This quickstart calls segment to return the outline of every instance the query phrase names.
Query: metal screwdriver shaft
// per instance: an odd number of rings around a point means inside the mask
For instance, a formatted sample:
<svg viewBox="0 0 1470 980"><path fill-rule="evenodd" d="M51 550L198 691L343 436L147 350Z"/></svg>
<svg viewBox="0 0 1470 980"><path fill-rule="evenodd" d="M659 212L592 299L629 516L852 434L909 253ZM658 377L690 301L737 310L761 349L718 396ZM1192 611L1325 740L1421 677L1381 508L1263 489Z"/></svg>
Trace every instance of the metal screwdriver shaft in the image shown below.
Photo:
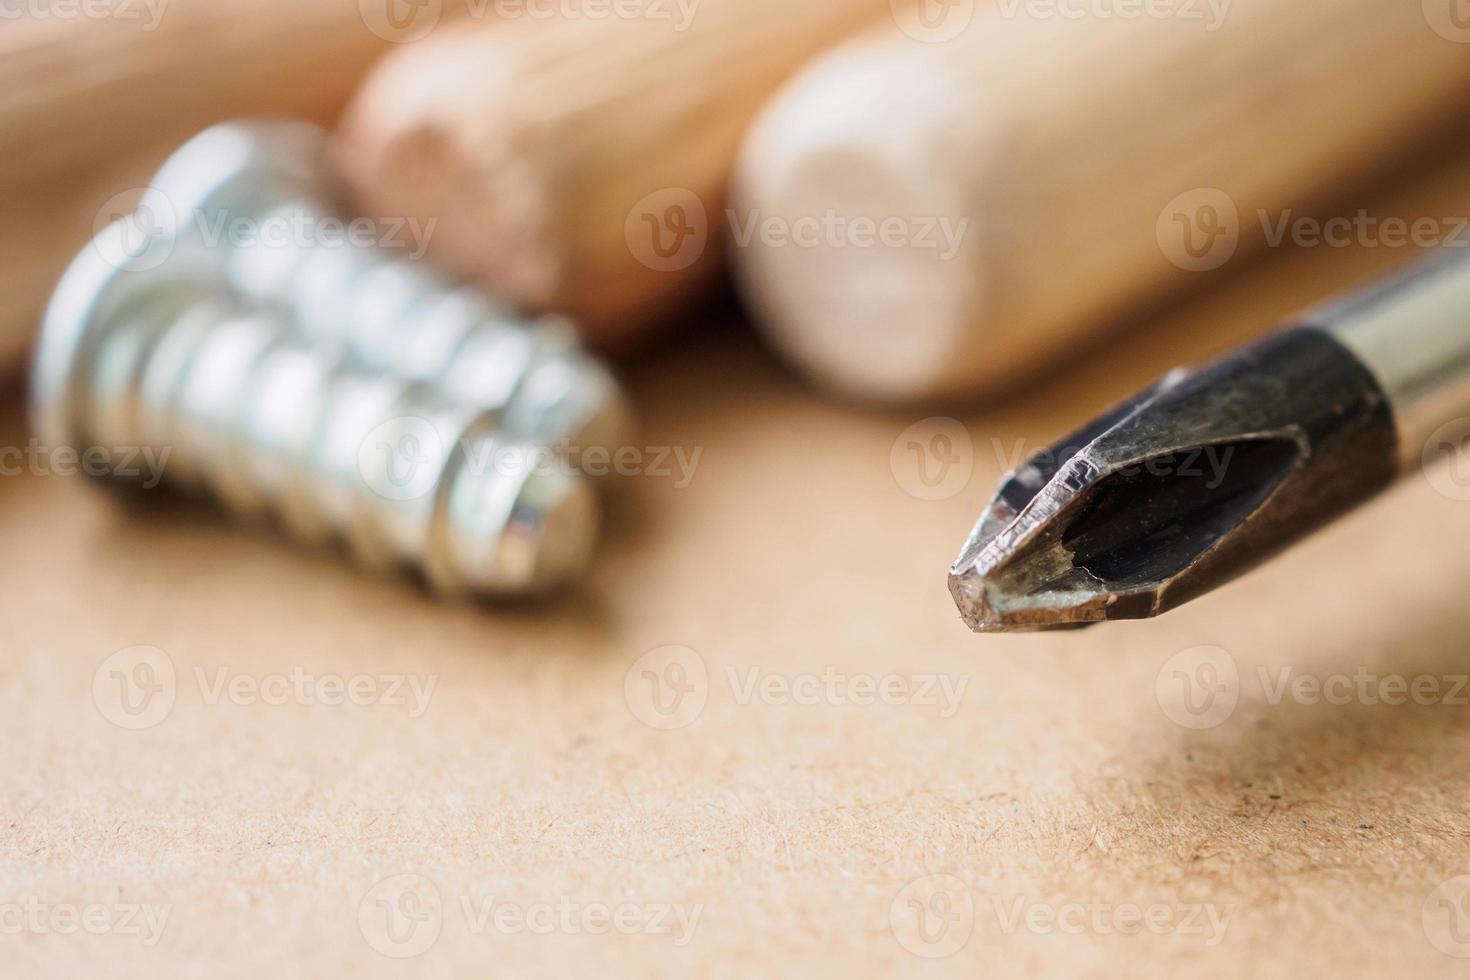
<svg viewBox="0 0 1470 980"><path fill-rule="evenodd" d="M1421 268L1360 295L1303 316L1296 325L1195 372L1177 372L1008 474L950 570L949 588L966 623L976 631L1004 632L1075 627L1108 620L1149 618L1209 592L1370 498L1438 447L1427 445L1443 423L1470 414L1470 256L1448 252Z"/></svg>

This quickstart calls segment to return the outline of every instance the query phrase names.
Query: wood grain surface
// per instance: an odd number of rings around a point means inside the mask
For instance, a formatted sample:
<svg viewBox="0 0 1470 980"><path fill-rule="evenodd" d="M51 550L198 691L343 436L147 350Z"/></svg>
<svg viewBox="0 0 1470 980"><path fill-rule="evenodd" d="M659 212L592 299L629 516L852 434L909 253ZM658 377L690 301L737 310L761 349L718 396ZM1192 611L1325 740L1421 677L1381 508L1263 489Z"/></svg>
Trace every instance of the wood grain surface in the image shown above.
<svg viewBox="0 0 1470 980"><path fill-rule="evenodd" d="M112 17L91 12L108 9L95 0L55 4L50 16L4 17L0 42L0 290L8 301L0 313L0 371L9 370L33 337L43 305L70 259L101 226L132 209L155 169L171 151L205 126L237 116L290 116L331 124L375 59L436 29L441 23L486 8L469 0L438 0L405 5L396 0L111 0Z"/></svg>
<svg viewBox="0 0 1470 980"><path fill-rule="evenodd" d="M1449 0L1387 5L1376 0L1328 0L1309 8L1291 0L1232 0L1215 23L1205 4L1172 7L1180 16L1046 16L1050 5L1019 1L976 6L972 23L958 14L966 5L934 6L963 28L942 43L921 43L927 33L886 21L815 60L779 92L752 127L731 184L735 213L761 216L762 227L792 227L834 214L845 222L805 248L764 232L731 253L751 309L773 343L815 380L852 397L903 403L992 392L1096 337L1099 326L1167 288L1198 288L1202 272L1268 238L1254 214L1321 202L1384 158L1456 119L1470 97L1470 46L1451 38Z"/></svg>
<svg viewBox="0 0 1470 980"><path fill-rule="evenodd" d="M819 51L890 13L885 0L621 0L617 16L521 17L471 23L400 51L375 68L345 114L339 135L338 163L366 213L438 220L430 252L448 267L528 310L569 313L591 342L621 351L709 287L722 271L721 209L729 172L745 129L779 85ZM529 9L557 9L546 0L527 0ZM563 9L577 11L582 0L559 0Z"/></svg>
<svg viewBox="0 0 1470 980"><path fill-rule="evenodd" d="M544 609L442 607L398 580L377 580L178 503L128 506L73 479L0 478L0 709L0 970L15 976L755 976L1241 976L1463 976L1455 877L1470 873L1470 717L1449 688L1470 670L1470 503L1440 493L1422 475L1253 576L1161 620L1051 637L977 638L963 630L943 586L946 567L1016 442L1036 447L1164 369L1226 348L1316 298L1412 258L1410 250L1285 248L1237 269L1220 290L1189 306L1156 311L1147 327L1006 401L956 414L974 463L944 500L919 500L905 452L915 415L863 414L822 402L774 365L738 323L691 337L642 363L630 379L646 413L645 445L703 451L689 485L651 474L628 481L602 561L584 590ZM1415 172L1322 213L1445 218L1470 201L1470 146L1441 147L1447 166ZM1212 728L1185 728L1167 697L1179 653L1203 645L1224 649L1236 667L1235 707ZM121 728L111 655L134 644L160 649L172 667L172 709L149 728ZM1274 691L1287 678L1396 674L1444 684L1436 704L1334 703ZM791 704L781 682L948 677L959 703L862 704L851 693ZM691 649L680 688L706 703L685 728L651 728L639 658L673 644ZM250 691L293 677L364 679L376 702L334 705L313 694L268 704ZM623 914L624 931L535 912L560 907ZM422 711L386 696L392 676L433 688ZM92 906L112 932L64 931L65 909ZM915 907L946 918L923 935L903 931ZM120 920L127 906L153 908L160 933ZM0 444L25 446L13 409ZM652 911L679 907L691 932ZM933 875L952 903L932 902Z"/></svg>

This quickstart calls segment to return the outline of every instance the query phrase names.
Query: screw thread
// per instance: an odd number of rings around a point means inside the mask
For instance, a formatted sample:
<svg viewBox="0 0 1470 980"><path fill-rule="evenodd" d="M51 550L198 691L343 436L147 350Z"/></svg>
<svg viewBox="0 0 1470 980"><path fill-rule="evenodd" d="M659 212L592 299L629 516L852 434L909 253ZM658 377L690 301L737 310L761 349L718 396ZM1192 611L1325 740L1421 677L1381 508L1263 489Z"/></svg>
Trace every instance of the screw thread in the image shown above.
<svg viewBox="0 0 1470 980"><path fill-rule="evenodd" d="M339 342L311 341L275 312L251 310L200 281L100 268L95 252L82 254L59 288L42 337L39 398L51 429L72 446L148 447L165 459L168 482L211 493L237 514L254 519L273 514L294 536L313 543L341 537L358 560L372 567L416 565L436 588L449 593L513 594L551 589L583 569L596 535L597 505L587 482L536 445L506 438L497 415L429 384L369 366Z"/></svg>
<svg viewBox="0 0 1470 980"><path fill-rule="evenodd" d="M233 288L252 302L283 308L306 335L318 340L340 342L367 365L439 387L450 395L500 413L505 431L580 448L598 447L612 450L624 444L632 426L630 407L613 375L579 346L574 327L564 317L518 318L493 303L482 290L451 284L416 261L366 243L331 245L293 239L280 245L257 240L229 252L226 271ZM279 207L262 219L262 228L275 219L319 224L329 217L316 203L303 200Z"/></svg>
<svg viewBox="0 0 1470 980"><path fill-rule="evenodd" d="M174 154L154 179L151 191L166 212L194 214L198 228L179 228L183 247L209 251L231 287L252 303L283 309L303 333L314 340L340 342L367 365L438 387L449 395L500 413L504 431L578 449L614 450L627 442L633 415L618 384L606 367L581 349L571 324L562 317L520 318L496 304L481 290L452 284L416 260L374 241L363 241L345 232L329 243L320 240L338 210L328 201L338 193L324 163L325 135L318 127L296 122L232 122L206 129ZM200 229L221 229L244 218L244 240L206 242ZM267 229L287 229L286 234L267 234Z"/></svg>

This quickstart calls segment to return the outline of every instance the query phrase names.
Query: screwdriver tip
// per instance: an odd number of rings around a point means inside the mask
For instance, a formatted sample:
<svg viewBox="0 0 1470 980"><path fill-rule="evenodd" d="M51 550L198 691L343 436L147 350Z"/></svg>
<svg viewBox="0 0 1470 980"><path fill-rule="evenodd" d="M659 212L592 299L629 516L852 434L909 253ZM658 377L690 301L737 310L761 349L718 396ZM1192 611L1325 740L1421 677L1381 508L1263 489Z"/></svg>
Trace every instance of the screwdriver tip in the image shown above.
<svg viewBox="0 0 1470 980"><path fill-rule="evenodd" d="M1385 487L1395 475L1397 450L1393 417L1374 378L1340 343L1318 330L1306 327L1279 334L1201 371L1175 373L1032 459L1004 479L949 572L949 589L965 623L976 632L1017 632L1074 628L1111 620L1151 618L1212 590Z"/></svg>

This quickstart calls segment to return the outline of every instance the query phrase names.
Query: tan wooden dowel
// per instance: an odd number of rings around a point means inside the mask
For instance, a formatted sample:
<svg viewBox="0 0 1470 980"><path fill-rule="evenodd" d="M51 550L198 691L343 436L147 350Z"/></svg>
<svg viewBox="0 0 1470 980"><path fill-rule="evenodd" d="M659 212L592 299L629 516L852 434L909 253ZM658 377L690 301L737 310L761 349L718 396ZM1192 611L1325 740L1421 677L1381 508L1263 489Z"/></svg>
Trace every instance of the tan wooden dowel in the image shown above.
<svg viewBox="0 0 1470 980"><path fill-rule="evenodd" d="M369 66L386 51L471 9L468 0L444 2L433 21L422 11L389 20L390 7L349 0L140 0L115 6L110 17L82 16L93 4L73 5L76 14L0 20L0 296L0 365L12 366L33 335L43 304L70 257L89 239L99 212L122 208L170 150L211 122L242 115L285 115L332 122Z"/></svg>
<svg viewBox="0 0 1470 980"><path fill-rule="evenodd" d="M1062 16L1069 5L1007 0L982 7L956 32L943 19L878 28L828 54L792 81L759 120L745 145L733 190L735 208L755 230L735 252L738 277L767 334L804 369L830 387L867 399L900 400L980 393L1012 381L1153 294L1187 285L1198 287L1238 252L1274 234L1286 209L1301 208L1462 109L1470 93L1470 23L1456 28L1450 5L1376 0L1235 0L1227 4L1070 4L1070 10L1174 10L1173 16ZM817 230L795 245L775 233L804 221Z"/></svg>
<svg viewBox="0 0 1470 980"><path fill-rule="evenodd" d="M635 5L641 16L509 18L493 24L466 23L463 31L407 48L375 71L343 123L338 158L366 210L378 215L437 219L430 252L458 272L484 281L504 297L529 309L566 311L582 321L592 339L614 345L704 287L720 267L721 212L729 169L744 130L766 97L814 52L887 14L889 0L672 0Z"/></svg>

